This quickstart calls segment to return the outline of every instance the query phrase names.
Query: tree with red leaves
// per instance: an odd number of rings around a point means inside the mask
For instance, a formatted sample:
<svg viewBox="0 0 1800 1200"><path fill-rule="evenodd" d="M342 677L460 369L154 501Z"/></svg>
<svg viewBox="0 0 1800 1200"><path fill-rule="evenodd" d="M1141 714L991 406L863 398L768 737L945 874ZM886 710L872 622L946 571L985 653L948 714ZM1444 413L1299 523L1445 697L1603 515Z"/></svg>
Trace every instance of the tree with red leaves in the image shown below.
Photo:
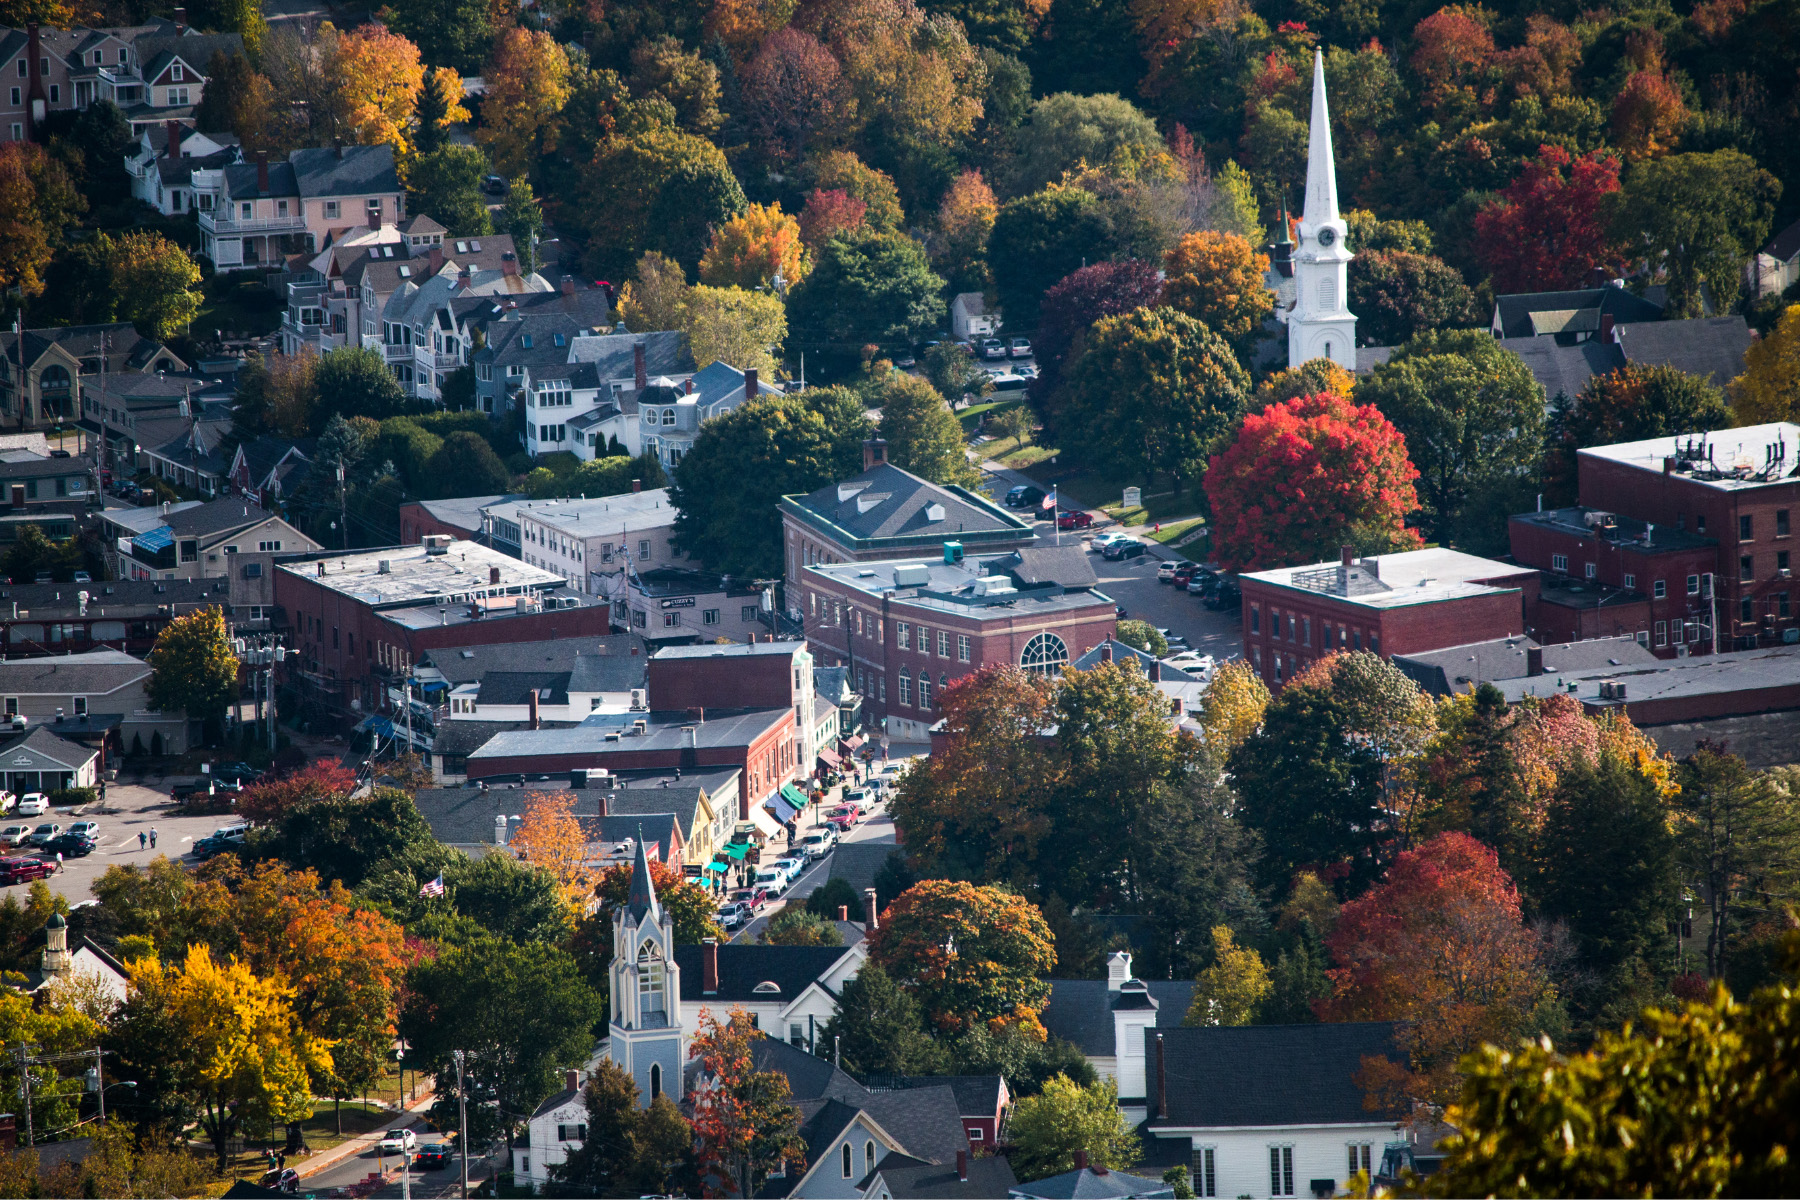
<svg viewBox="0 0 1800 1200"><path fill-rule="evenodd" d="M816 189L808 194L803 210L799 217L802 241L810 249L814 250L834 236L866 227L867 204L840 189Z"/></svg>
<svg viewBox="0 0 1800 1200"><path fill-rule="evenodd" d="M1446 1103L1457 1092L1457 1060L1486 1042L1506 1045L1537 1032L1554 1013L1556 994L1543 969L1540 938L1523 923L1519 893L1492 849L1464 833L1444 833L1398 856L1382 881L1343 908L1327 944L1335 965L1328 973L1335 994L1318 1005L1322 1019L1337 1021L1392 1020L1405 1022L1401 1036L1410 1060L1406 1067L1367 1060L1362 1082L1366 1088L1388 1100L1412 1099L1434 1104Z"/></svg>
<svg viewBox="0 0 1800 1200"><path fill-rule="evenodd" d="M701 1076L693 1094L692 1125L697 1144L697 1157L707 1195L755 1195L777 1167L785 1163L792 1179L804 1174L806 1146L799 1134L801 1114L790 1102L791 1090L785 1074L754 1069L753 1041L764 1036L742 1009L733 1009L724 1025L703 1008L689 1054L701 1062Z"/></svg>
<svg viewBox="0 0 1800 1200"><path fill-rule="evenodd" d="M1041 304L1038 324L1032 338L1040 378L1032 385L1033 399L1041 405L1056 388L1064 364L1079 354L1086 334L1096 320L1156 304L1163 286L1156 264L1136 259L1098 262L1072 272L1048 289Z"/></svg>
<svg viewBox="0 0 1800 1200"><path fill-rule="evenodd" d="M357 787L357 779L354 773L336 761L318 760L291 774L277 779L260 781L245 790L237 805L238 812L247 819L256 822L274 822L293 809L317 800L348 797Z"/></svg>
<svg viewBox="0 0 1800 1200"><path fill-rule="evenodd" d="M1578 287L1589 270L1617 258L1607 197L1620 191L1620 162L1600 150L1576 159L1561 146L1541 145L1537 158L1527 161L1517 179L1475 216L1475 228L1485 265L1491 272L1497 293L1525 293Z"/></svg>
<svg viewBox="0 0 1800 1200"><path fill-rule="evenodd" d="M1372 405L1359 406L1333 393L1319 393L1272 405L1246 417L1232 445L1211 460L1203 482L1213 511L1213 539L1219 561L1237 571L1336 559L1339 547L1347 544L1367 554L1419 548L1419 534L1405 527L1404 518L1420 506L1413 483L1420 475L1408 458L1404 436Z"/></svg>
<svg viewBox="0 0 1800 1200"><path fill-rule="evenodd" d="M1495 42L1488 26L1492 18L1478 6L1450 5L1420 20L1413 30L1414 49L1409 63L1424 85L1421 99L1427 108L1438 108L1458 94L1468 95L1484 105L1492 101L1492 89L1485 86L1484 72L1495 57Z"/></svg>

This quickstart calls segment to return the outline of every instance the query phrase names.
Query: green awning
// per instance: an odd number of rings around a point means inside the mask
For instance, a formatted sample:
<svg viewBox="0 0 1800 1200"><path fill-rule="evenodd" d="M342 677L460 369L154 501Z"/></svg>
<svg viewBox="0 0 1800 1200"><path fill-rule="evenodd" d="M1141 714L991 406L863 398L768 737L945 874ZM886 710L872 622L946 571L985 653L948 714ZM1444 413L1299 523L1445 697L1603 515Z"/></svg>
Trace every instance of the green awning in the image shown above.
<svg viewBox="0 0 1800 1200"><path fill-rule="evenodd" d="M797 810L804 810L809 802L808 797L790 784L783 784L780 790L782 796Z"/></svg>
<svg viewBox="0 0 1800 1200"><path fill-rule="evenodd" d="M724 846L724 851L731 859L742 861L746 856L749 848L747 844L741 843L731 843Z"/></svg>
<svg viewBox="0 0 1800 1200"><path fill-rule="evenodd" d="M703 865L701 868L702 873L710 872L721 873L725 872L729 869L727 864L722 862L714 861Z"/></svg>

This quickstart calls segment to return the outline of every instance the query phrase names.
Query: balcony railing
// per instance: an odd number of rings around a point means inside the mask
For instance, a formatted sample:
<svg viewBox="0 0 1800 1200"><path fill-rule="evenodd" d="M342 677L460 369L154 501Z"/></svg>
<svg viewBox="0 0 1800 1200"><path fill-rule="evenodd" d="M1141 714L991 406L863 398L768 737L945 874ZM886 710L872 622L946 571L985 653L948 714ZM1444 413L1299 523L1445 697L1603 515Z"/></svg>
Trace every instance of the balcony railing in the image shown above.
<svg viewBox="0 0 1800 1200"><path fill-rule="evenodd" d="M216 209L211 212L201 212L200 217L201 228L219 235L231 235L276 232L300 232L306 229L304 218L296 215L249 219L235 218L220 210Z"/></svg>
<svg viewBox="0 0 1800 1200"><path fill-rule="evenodd" d="M444 354L440 353L433 356L434 367L438 370L454 370L462 365L457 354Z"/></svg>

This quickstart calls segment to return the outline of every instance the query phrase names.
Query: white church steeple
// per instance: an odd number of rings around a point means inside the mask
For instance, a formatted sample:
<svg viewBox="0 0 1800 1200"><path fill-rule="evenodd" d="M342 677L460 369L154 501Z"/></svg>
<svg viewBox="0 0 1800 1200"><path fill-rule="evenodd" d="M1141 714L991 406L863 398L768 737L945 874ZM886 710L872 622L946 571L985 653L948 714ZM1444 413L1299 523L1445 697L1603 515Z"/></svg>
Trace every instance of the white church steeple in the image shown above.
<svg viewBox="0 0 1800 1200"><path fill-rule="evenodd" d="M1339 214L1322 53L1315 53L1306 189L1294 262L1296 303L1288 318L1289 364L1292 368L1314 358L1329 358L1347 370L1355 370L1355 317L1347 308L1347 267L1353 256L1345 245L1347 229Z"/></svg>

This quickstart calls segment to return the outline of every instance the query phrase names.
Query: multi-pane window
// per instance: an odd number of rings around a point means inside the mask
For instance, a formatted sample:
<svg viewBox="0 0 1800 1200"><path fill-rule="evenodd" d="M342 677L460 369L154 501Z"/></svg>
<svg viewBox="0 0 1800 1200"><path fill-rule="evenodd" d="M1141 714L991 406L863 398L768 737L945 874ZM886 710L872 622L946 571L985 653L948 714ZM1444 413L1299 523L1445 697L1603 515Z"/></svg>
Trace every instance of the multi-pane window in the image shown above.
<svg viewBox="0 0 1800 1200"><path fill-rule="evenodd" d="M1192 1188L1198 1197L1207 1198L1217 1197L1216 1147L1201 1147L1195 1154Z"/></svg>
<svg viewBox="0 0 1800 1200"><path fill-rule="evenodd" d="M706 625L718 625L720 622L720 609L708 609L703 611L703 623Z"/></svg>
<svg viewBox="0 0 1800 1200"><path fill-rule="evenodd" d="M1672 643L1679 646L1686 642L1686 623L1680 620L1671 622L1671 637Z"/></svg>
<svg viewBox="0 0 1800 1200"><path fill-rule="evenodd" d="M910 625L905 622L896 622L896 644L899 649L910 649Z"/></svg>
<svg viewBox="0 0 1800 1200"><path fill-rule="evenodd" d="M1739 528L1739 541L1754 541L1754 532L1753 515L1740 515L1738 522Z"/></svg>
<svg viewBox="0 0 1800 1200"><path fill-rule="evenodd" d="M1588 562L1584 564L1585 578L1592 580L1596 578L1597 574L1597 564L1593 562Z"/></svg>
<svg viewBox="0 0 1800 1200"><path fill-rule="evenodd" d="M1653 582L1653 596L1657 599L1662 599L1666 598L1667 592L1666 581L1659 579Z"/></svg>
<svg viewBox="0 0 1800 1200"><path fill-rule="evenodd" d="M1310 617L1302 617L1302 623L1301 642L1309 647L1312 643L1311 638Z"/></svg>
<svg viewBox="0 0 1800 1200"><path fill-rule="evenodd" d="M1634 573L1624 573L1622 580L1622 586L1627 589L1636 589L1636 578Z"/></svg>
<svg viewBox="0 0 1800 1200"><path fill-rule="evenodd" d="M1260 609L1256 606L1252 605L1250 611L1250 631L1253 633L1260 633L1261 628L1260 613Z"/></svg>
<svg viewBox="0 0 1800 1200"><path fill-rule="evenodd" d="M918 680L919 707L923 710L929 710L931 706L931 697L932 681L928 673L921 671Z"/></svg>
<svg viewBox="0 0 1800 1200"><path fill-rule="evenodd" d="M1782 537L1789 536L1790 531L1789 518L1789 510L1783 509L1775 512L1776 536Z"/></svg>
<svg viewBox="0 0 1800 1200"><path fill-rule="evenodd" d="M898 677L898 702L903 705L911 706L910 694L911 683L910 676L905 672L901 672Z"/></svg>
<svg viewBox="0 0 1800 1200"><path fill-rule="evenodd" d="M1360 1171L1373 1176L1372 1161L1372 1143L1356 1143L1347 1145L1347 1158L1348 1176L1354 1176Z"/></svg>
<svg viewBox="0 0 1800 1200"><path fill-rule="evenodd" d="M1655 625L1656 647L1663 647L1667 645L1667 622L1658 620Z"/></svg>
<svg viewBox="0 0 1800 1200"><path fill-rule="evenodd" d="M1293 1146L1270 1146L1270 1195L1277 1197L1289 1197L1294 1195Z"/></svg>
<svg viewBox="0 0 1800 1200"><path fill-rule="evenodd" d="M1552 556L1552 569L1559 572L1566 572L1568 568L1568 560L1566 555L1556 554Z"/></svg>
<svg viewBox="0 0 1800 1200"><path fill-rule="evenodd" d="M1754 581L1754 556L1740 556L1739 564L1740 570L1740 581Z"/></svg>
<svg viewBox="0 0 1800 1200"><path fill-rule="evenodd" d="M1698 595L1700 592L1700 576L1696 574L1686 576L1686 590L1688 595Z"/></svg>
<svg viewBox="0 0 1800 1200"><path fill-rule="evenodd" d="M950 653L950 634L946 631L940 630L937 634L937 655L942 658L948 658Z"/></svg>
<svg viewBox="0 0 1800 1200"><path fill-rule="evenodd" d="M1778 618L1784 620L1790 617L1789 592L1782 591L1774 594L1774 599L1776 606L1776 614Z"/></svg>
<svg viewBox="0 0 1800 1200"><path fill-rule="evenodd" d="M970 640L967 635L957 635L957 658L959 662L967 663L971 661L971 651Z"/></svg>
<svg viewBox="0 0 1800 1200"><path fill-rule="evenodd" d="M931 651L931 629L920 625L917 629L917 645L920 653L928 655Z"/></svg>

